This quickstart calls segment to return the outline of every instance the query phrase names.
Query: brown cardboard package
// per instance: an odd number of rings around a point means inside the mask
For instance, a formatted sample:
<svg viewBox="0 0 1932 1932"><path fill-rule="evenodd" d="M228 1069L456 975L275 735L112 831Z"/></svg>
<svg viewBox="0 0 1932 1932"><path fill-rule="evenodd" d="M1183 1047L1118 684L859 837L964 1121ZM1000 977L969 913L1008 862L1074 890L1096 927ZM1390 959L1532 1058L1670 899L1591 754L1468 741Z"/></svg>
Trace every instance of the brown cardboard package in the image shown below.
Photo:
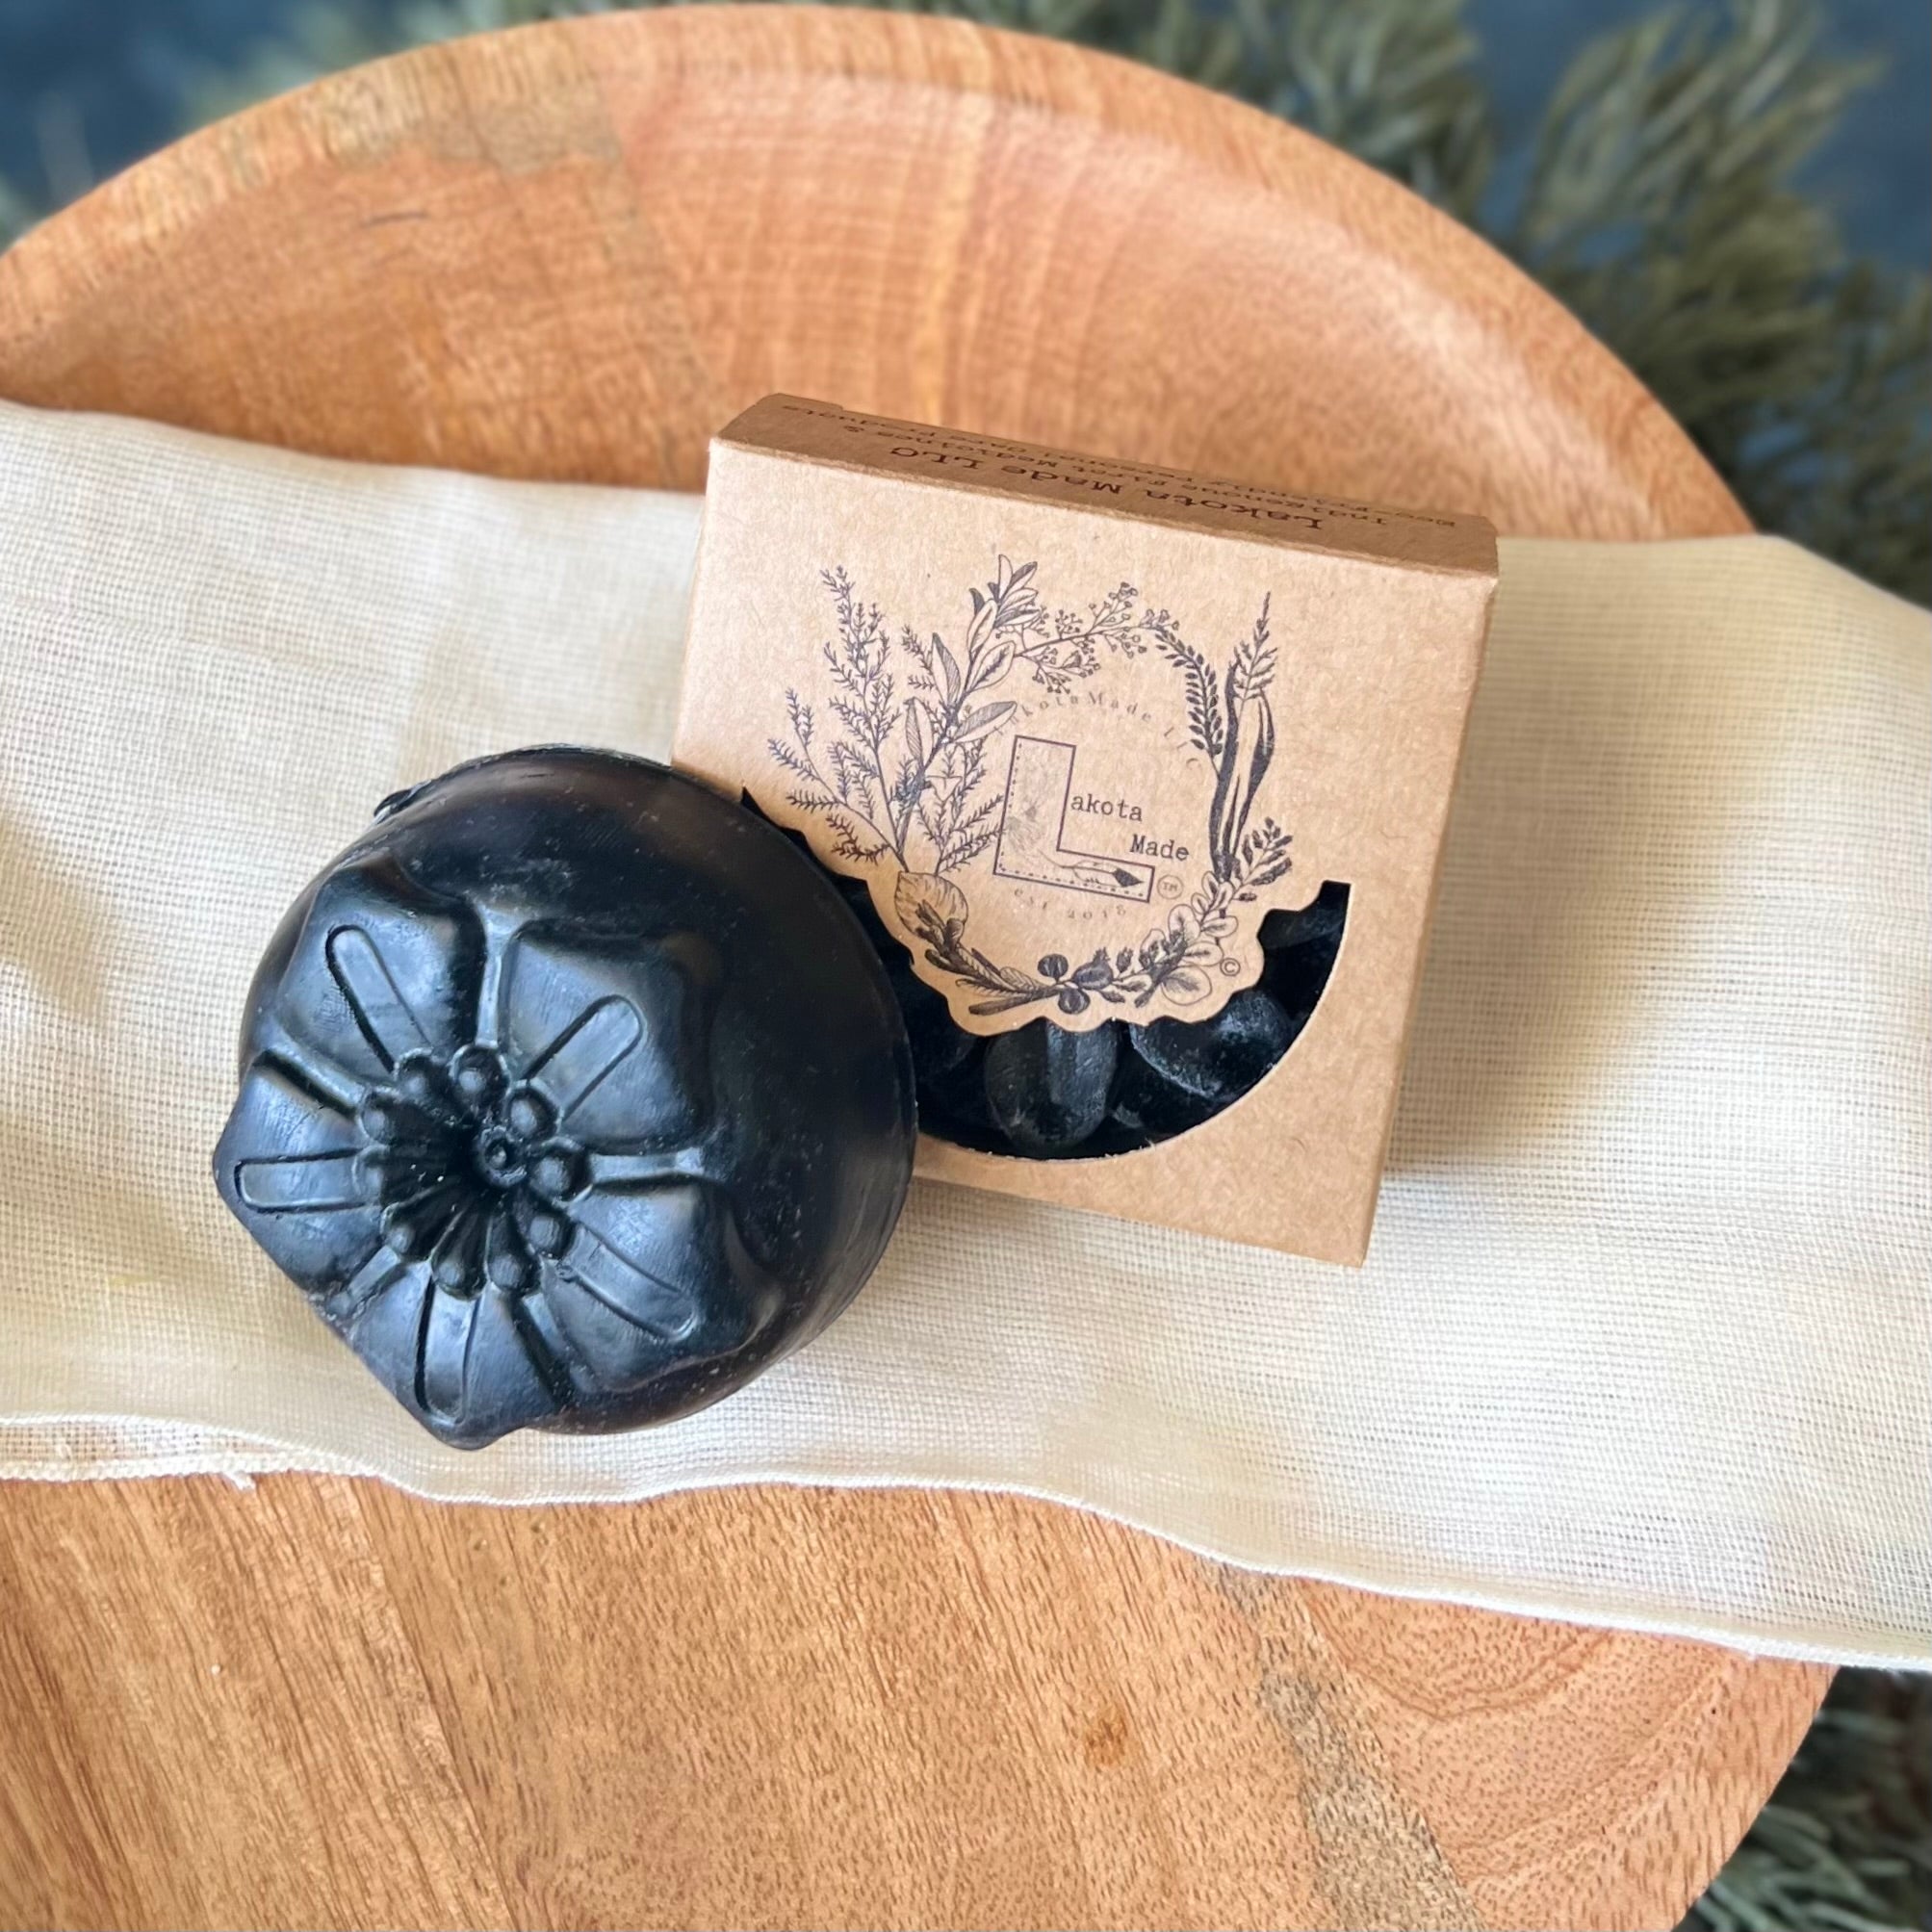
<svg viewBox="0 0 1932 1932"><path fill-rule="evenodd" d="M1034 1160L922 1138L919 1171L934 1177L1354 1264L1365 1256L1424 951L1441 844L1495 585L1495 535L1481 519L1331 502L853 414L829 404L773 396L741 416L713 442L675 749L679 763L804 837L824 863L866 884L879 915L967 1032L1208 1019L1261 972L1263 922L1346 887L1347 917L1337 960L1299 1037L1258 1085L1206 1122L1152 1146L1088 1158Z"/></svg>

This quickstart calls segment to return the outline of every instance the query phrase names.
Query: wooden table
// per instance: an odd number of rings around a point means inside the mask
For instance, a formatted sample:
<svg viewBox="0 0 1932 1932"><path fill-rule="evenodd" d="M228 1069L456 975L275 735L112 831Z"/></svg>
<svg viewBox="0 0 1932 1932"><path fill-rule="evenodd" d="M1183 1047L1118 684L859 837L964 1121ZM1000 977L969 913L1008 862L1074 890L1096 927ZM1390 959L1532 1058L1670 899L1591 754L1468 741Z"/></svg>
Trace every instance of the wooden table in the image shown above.
<svg viewBox="0 0 1932 1932"><path fill-rule="evenodd" d="M282 1477L246 1491L202 1479L0 1492L0 1918L11 1923L1041 1924L1658 1925L1671 1921L1738 1839L1807 1726L1827 1674L1713 1650L1244 1576L1077 1513L998 1497L743 1490L632 1507L517 1512L425 1506L372 1483ZM1655 402L1574 322L1474 239L1379 177L1256 113L1104 58L964 26L846 13L704 10L592 19L469 40L348 73L198 134L104 188L0 258L0 394L41 404L108 409L350 457L695 489L709 430L769 389L1286 485L1485 509L1506 530L1635 537L1740 529L1738 506Z"/></svg>

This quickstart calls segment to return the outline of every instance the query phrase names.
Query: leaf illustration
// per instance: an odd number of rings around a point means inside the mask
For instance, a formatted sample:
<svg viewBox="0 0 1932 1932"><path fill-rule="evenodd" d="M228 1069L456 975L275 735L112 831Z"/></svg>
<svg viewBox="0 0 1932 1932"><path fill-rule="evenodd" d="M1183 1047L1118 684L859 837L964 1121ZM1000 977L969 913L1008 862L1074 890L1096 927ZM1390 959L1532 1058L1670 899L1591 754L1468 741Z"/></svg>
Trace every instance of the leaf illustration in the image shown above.
<svg viewBox="0 0 1932 1932"><path fill-rule="evenodd" d="M958 663L939 633L934 632L932 638L935 653L941 668L948 705L957 703L960 694L961 677Z"/></svg>
<svg viewBox="0 0 1932 1932"><path fill-rule="evenodd" d="M1272 597L1265 594L1262 607L1250 636L1237 648L1230 673L1230 706L1265 695L1272 683L1275 665L1275 652L1270 640L1269 618Z"/></svg>
<svg viewBox="0 0 1932 1932"><path fill-rule="evenodd" d="M955 743L966 744L981 738L999 727L1017 708L1016 703L1000 702L975 709L965 718L953 735Z"/></svg>
<svg viewBox="0 0 1932 1932"><path fill-rule="evenodd" d="M1014 638L996 636L968 670L967 691L977 692L999 683L1011 669L1018 646Z"/></svg>
<svg viewBox="0 0 1932 1932"><path fill-rule="evenodd" d="M1208 856L1217 875L1227 880L1237 876L1239 853L1256 793L1273 760L1276 735L1264 679L1257 681L1254 670L1257 655L1266 645L1265 605L1247 657L1239 650L1226 677L1227 726L1226 738L1210 812ZM1272 651L1267 657L1272 676Z"/></svg>
<svg viewBox="0 0 1932 1932"><path fill-rule="evenodd" d="M1167 974L1159 989L1165 996L1177 1005L1192 1005L1207 997L1213 986L1205 972L1195 965L1182 965Z"/></svg>
<svg viewBox="0 0 1932 1932"><path fill-rule="evenodd" d="M1224 747L1224 729L1222 717L1219 683L1204 657L1178 637L1156 631L1155 642L1162 655L1183 671L1191 743L1212 760L1220 761Z"/></svg>
<svg viewBox="0 0 1932 1932"><path fill-rule="evenodd" d="M1018 969L1003 966L993 961L978 947L969 949L971 962L988 984L1000 986L1016 992L1037 993L1042 990L1028 975Z"/></svg>
<svg viewBox="0 0 1932 1932"><path fill-rule="evenodd" d="M913 698L908 701L906 708L906 737L914 764L923 766L928 762L926 731L924 725L925 709L919 698Z"/></svg>
<svg viewBox="0 0 1932 1932"><path fill-rule="evenodd" d="M1001 994L970 1005L968 1011L975 1015L992 1016L1015 1010L1032 1003L1043 995L1032 991Z"/></svg>
<svg viewBox="0 0 1932 1932"><path fill-rule="evenodd" d="M924 929L922 914L930 914L937 929L955 923L964 927L968 908L965 894L949 881L935 874L902 873L894 887L894 909L903 926L915 933Z"/></svg>
<svg viewBox="0 0 1932 1932"><path fill-rule="evenodd" d="M1273 760L1276 738L1272 708L1265 696L1258 693L1251 699L1259 713L1259 727L1250 764L1249 802L1258 789Z"/></svg>

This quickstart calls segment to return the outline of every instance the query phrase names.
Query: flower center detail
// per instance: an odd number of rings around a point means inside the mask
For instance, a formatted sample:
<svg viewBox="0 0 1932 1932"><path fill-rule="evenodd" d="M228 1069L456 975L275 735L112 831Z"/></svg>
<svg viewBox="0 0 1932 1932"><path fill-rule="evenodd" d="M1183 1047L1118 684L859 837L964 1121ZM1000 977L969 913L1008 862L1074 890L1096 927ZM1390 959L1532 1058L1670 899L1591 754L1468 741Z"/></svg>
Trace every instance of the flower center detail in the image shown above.
<svg viewBox="0 0 1932 1932"><path fill-rule="evenodd" d="M499 1187L514 1185L524 1180L526 1170L524 1144L502 1126L491 1123L477 1137L476 1147L477 1164L485 1179Z"/></svg>
<svg viewBox="0 0 1932 1932"><path fill-rule="evenodd" d="M367 1193L382 1207L384 1243L400 1257L426 1260L438 1288L460 1297L475 1296L488 1284L513 1295L534 1286L542 1262L564 1255L576 1234L567 1204L589 1184L589 1164L582 1146L559 1130L558 1109L540 1088L512 1078L497 1049L472 1042L443 1063L419 1051L397 1062L389 1081L370 1091L357 1115L363 1140L356 1166Z"/></svg>

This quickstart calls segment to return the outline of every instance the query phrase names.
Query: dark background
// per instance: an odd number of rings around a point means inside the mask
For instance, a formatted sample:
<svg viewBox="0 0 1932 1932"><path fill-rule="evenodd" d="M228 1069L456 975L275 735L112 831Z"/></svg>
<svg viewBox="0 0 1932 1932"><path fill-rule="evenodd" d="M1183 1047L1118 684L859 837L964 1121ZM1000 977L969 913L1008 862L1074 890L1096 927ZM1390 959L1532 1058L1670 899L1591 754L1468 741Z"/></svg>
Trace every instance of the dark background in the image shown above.
<svg viewBox="0 0 1932 1932"><path fill-rule="evenodd" d="M200 80L233 67L252 50L282 33L315 0L0 0L0 175L33 205L56 205L170 138L183 125L185 98ZM1805 185L1836 208L1850 246L1918 268L1932 264L1932 8L1923 0L1828 0L1826 18L1836 51L1882 57L1889 65L1815 163ZM1506 139L1525 134L1567 58L1591 36L1656 8L1656 0L1469 0L1468 18L1482 42L1482 60L1504 117ZM379 17L383 0L365 0L368 14Z"/></svg>

